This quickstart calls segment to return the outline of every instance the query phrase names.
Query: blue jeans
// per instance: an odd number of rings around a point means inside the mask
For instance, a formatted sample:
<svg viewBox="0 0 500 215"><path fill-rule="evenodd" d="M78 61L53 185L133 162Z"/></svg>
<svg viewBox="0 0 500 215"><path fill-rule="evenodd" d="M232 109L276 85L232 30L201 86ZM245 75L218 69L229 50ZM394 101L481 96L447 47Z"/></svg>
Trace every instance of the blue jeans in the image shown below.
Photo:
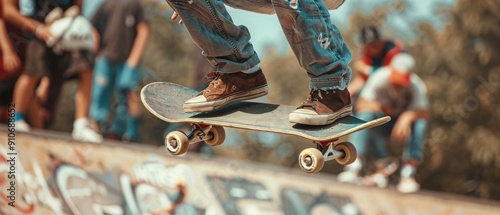
<svg viewBox="0 0 500 215"><path fill-rule="evenodd" d="M299 0L297 5L290 4L289 0L258 0L252 1L242 0L238 2L238 8L258 12L264 7L268 7L272 4L280 22L283 31L299 63L306 71L311 80L310 87L314 89L336 89L345 90L351 78L351 70L348 65L352 58L351 54L338 28L331 23L329 12L322 0ZM170 5L180 16L195 43L200 47L202 53L219 72L230 73L249 69L257 65L260 61L250 42L250 35L246 27L235 25L226 9L223 1L219 0L166 0Z"/></svg>
<svg viewBox="0 0 500 215"><path fill-rule="evenodd" d="M386 158L388 155L385 145L385 141L390 141L390 135L399 116L391 118L391 121L383 125L369 129L362 130L354 133L350 137L350 142L352 142L356 148L359 156L363 158L366 154L366 150L367 144L371 144L373 148L374 156L378 158ZM404 150L403 160L407 161L412 159L418 161L422 160L424 142L427 129L427 121L424 119L417 119L411 126L411 133L406 144L406 150ZM367 112L361 112L356 114L356 117L368 121L384 116L381 112L377 113Z"/></svg>
<svg viewBox="0 0 500 215"><path fill-rule="evenodd" d="M95 64L93 75L93 79L91 103L90 107L89 116L100 123L104 123L108 117L111 104L113 100L113 94L117 95L117 104L115 116L110 129L110 133L122 135L127 131L132 131L133 135L136 135L137 128L131 128L128 122L130 122L132 117L128 112L128 102L127 95L133 87L134 83L130 84L129 82L124 81L124 75L134 73L138 76L139 72L137 68L131 68L124 62L116 62L110 61L103 57L98 57ZM122 85L128 85L125 87ZM126 84L121 84L125 82Z"/></svg>

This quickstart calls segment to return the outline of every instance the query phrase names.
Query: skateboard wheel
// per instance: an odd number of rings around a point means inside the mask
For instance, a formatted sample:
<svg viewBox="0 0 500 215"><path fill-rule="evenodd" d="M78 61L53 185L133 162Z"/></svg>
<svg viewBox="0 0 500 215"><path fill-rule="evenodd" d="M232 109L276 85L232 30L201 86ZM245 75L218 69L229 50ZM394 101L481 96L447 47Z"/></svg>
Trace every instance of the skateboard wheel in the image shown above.
<svg viewBox="0 0 500 215"><path fill-rule="evenodd" d="M352 143L348 142L341 142L343 143L339 143L334 146L334 150L341 151L345 154L341 157L336 159L337 162L341 165L347 165L352 163L356 160L357 156L357 152L356 149Z"/></svg>
<svg viewBox="0 0 500 215"><path fill-rule="evenodd" d="M171 154L176 155L180 155L186 153L188 149L189 145L189 140L187 136L187 135L182 132L178 131L174 131L167 134L165 141L165 145L167 149Z"/></svg>
<svg viewBox="0 0 500 215"><path fill-rule="evenodd" d="M225 138L225 131L223 127L219 126L214 126L208 131L208 135L212 137L209 139L203 140L210 146L215 146L220 145L224 142Z"/></svg>
<svg viewBox="0 0 500 215"><path fill-rule="evenodd" d="M309 149L305 149L300 153L299 158L299 164L302 170L306 172L307 173L313 173L318 172L323 168L324 162L324 158L322 153L318 150L314 148L307 148Z"/></svg>

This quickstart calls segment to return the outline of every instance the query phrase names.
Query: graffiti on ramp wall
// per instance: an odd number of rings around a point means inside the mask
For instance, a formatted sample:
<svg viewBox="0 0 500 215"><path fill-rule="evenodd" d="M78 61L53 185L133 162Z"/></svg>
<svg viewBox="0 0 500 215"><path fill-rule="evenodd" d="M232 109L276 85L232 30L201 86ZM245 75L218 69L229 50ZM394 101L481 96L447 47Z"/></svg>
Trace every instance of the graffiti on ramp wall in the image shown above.
<svg viewBox="0 0 500 215"><path fill-rule="evenodd" d="M180 214L187 215L232 214L290 214L294 215L311 214L343 214L343 209L353 204L349 198L325 192L308 192L306 188L282 186L259 177L246 177L242 168L214 168L210 169L196 162L186 162L182 158L164 157L153 153L141 152L113 147L60 141L56 143L46 141L42 144L26 141L18 146L19 155L16 165L16 178L15 207L9 206L8 189L9 185L7 177L10 165L6 156L5 144L0 145L0 187L2 187L0 201L0 214L83 214L87 215L142 214ZM221 172L231 172L231 174L221 174Z"/></svg>

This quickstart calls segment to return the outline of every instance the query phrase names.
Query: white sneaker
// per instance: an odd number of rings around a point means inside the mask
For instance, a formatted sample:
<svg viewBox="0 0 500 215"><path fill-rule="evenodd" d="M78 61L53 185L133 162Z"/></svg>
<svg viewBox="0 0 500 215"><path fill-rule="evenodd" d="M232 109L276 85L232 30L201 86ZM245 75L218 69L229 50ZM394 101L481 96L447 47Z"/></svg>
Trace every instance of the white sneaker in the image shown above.
<svg viewBox="0 0 500 215"><path fill-rule="evenodd" d="M397 170L398 166L397 162L393 161L389 159L379 159L375 161L375 166L377 167L377 171L371 175L365 176L363 180L363 184L369 186L376 186L380 188L384 188L388 186L388 177L392 174Z"/></svg>
<svg viewBox="0 0 500 215"><path fill-rule="evenodd" d="M87 142L100 143L104 140L103 139L102 135L101 135L92 129L88 127L84 127L82 128L78 128L80 129L75 128L72 133L72 136L75 140Z"/></svg>
<svg viewBox="0 0 500 215"><path fill-rule="evenodd" d="M400 192L405 193L410 193L418 191L420 187L419 183L414 179L414 175L416 174L416 168L412 166L407 164L406 166L405 164L401 170L400 176L401 174L401 179L397 186L397 190Z"/></svg>
<svg viewBox="0 0 500 215"><path fill-rule="evenodd" d="M337 180L340 182L353 183L357 183L361 181L361 178L359 177L359 173L362 168L362 162L360 158L359 157L351 164L347 165L344 167L344 171L340 173L337 177Z"/></svg>
<svg viewBox="0 0 500 215"><path fill-rule="evenodd" d="M384 188L387 187L388 183L388 179L387 178L388 176L381 173L375 173L368 176L367 176L363 179L363 183L368 186L376 186L380 188Z"/></svg>
<svg viewBox="0 0 500 215"><path fill-rule="evenodd" d="M337 180L340 182L351 183L356 183L360 181L359 173L360 172L351 170L347 170L342 172L337 176Z"/></svg>
<svg viewBox="0 0 500 215"><path fill-rule="evenodd" d="M88 119L84 118L80 118L80 119L75 120L73 127L72 137L76 140L80 141L97 143L101 143L103 139L102 135L101 135L90 127L90 122Z"/></svg>
<svg viewBox="0 0 500 215"><path fill-rule="evenodd" d="M420 188L420 186L418 182L412 177L402 177L400 181L397 186L397 190L400 192L405 193L410 193L418 191Z"/></svg>
<svg viewBox="0 0 500 215"><path fill-rule="evenodd" d="M20 120L15 122L15 127L16 131L27 132L29 132L31 129L30 125L24 120Z"/></svg>

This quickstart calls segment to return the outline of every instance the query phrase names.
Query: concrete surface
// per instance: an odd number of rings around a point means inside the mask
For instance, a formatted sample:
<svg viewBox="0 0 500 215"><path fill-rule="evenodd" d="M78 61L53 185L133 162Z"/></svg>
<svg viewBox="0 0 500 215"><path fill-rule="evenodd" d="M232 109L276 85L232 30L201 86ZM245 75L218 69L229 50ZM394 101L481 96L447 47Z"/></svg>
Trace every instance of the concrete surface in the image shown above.
<svg viewBox="0 0 500 215"><path fill-rule="evenodd" d="M221 159L207 159L192 154L176 157L172 156L163 148L150 146L107 142L102 144L92 144L73 141L67 134L48 132L15 133L15 139L10 143L14 150L10 152L7 127L0 127L0 214L184 214L188 215L197 214L217 215L222 214L289 214L293 215L358 214L394 215L407 214L482 214L500 214L500 203L426 191L412 194L402 194L389 189L369 188L335 182L333 175L309 174L250 162ZM10 195L14 189L14 196Z"/></svg>

